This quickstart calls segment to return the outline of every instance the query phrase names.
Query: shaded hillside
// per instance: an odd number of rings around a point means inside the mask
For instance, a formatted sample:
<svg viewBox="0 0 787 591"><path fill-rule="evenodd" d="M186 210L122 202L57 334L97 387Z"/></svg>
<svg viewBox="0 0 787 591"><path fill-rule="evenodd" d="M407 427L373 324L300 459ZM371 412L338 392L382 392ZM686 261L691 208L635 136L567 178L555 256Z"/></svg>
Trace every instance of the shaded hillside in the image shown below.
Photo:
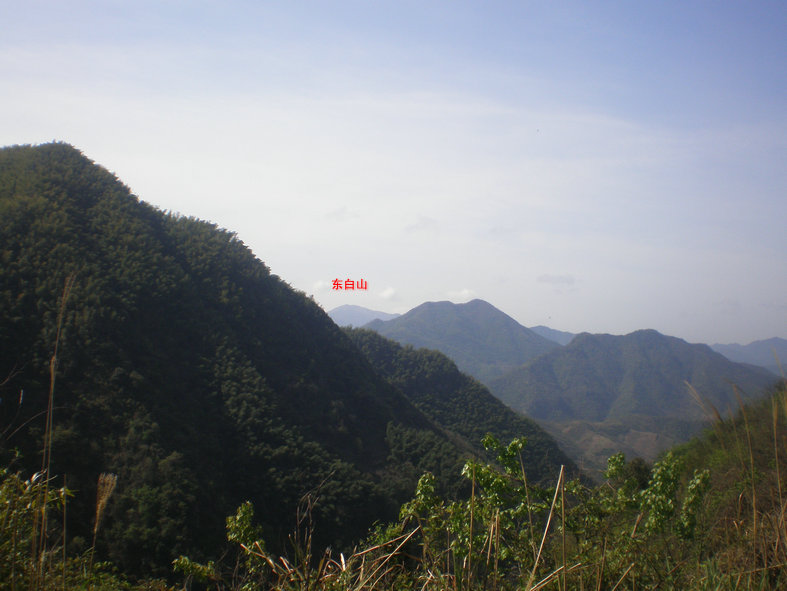
<svg viewBox="0 0 787 591"><path fill-rule="evenodd" d="M390 320L396 318L401 315L372 310L361 306L347 304L339 306L327 312L329 316L338 326L350 326L359 327L378 319L384 321Z"/></svg>
<svg viewBox="0 0 787 591"><path fill-rule="evenodd" d="M489 432L503 442L525 436L528 442L523 452L523 462L529 478L534 481L553 480L563 464L570 473L576 473L575 465L557 446L553 439L533 421L513 412L492 395L487 388L474 379L460 372L451 360L438 351L403 346L370 330L356 329L346 331L351 339L361 350L376 370L398 388L422 411L436 422L473 443L478 453L485 453L479 442Z"/></svg>
<svg viewBox="0 0 787 591"><path fill-rule="evenodd" d="M623 336L580 334L566 347L555 350L491 383L491 391L513 409L548 423L548 427L570 454L574 452L591 467L601 467L607 456L621 449L652 459L656 453L677 442L684 441L700 428L707 415L689 393L686 381L723 413L737 405L732 383L739 387L745 398L756 397L776 380L763 368L733 363L704 345L691 345L679 339L665 336L651 330L642 330Z"/></svg>
<svg viewBox="0 0 787 591"><path fill-rule="evenodd" d="M747 345L733 344L717 344L711 345L712 349L733 361L757 365L767 368L777 376L781 376L787 363L787 340L777 337L769 339L756 341Z"/></svg>
<svg viewBox="0 0 787 591"><path fill-rule="evenodd" d="M73 277L73 288L64 306L55 388L52 475L67 476L69 487L79 491L68 511L70 533L77 551L90 539L97 477L102 472L117 472L118 484L103 521L98 557L109 557L125 572L153 574L168 572L172 558L185 552L196 558L214 553L224 533L224 518L246 499L255 502L268 542L275 548L292 528L297 503L303 494L318 487L322 502L316 513L318 543L345 544L364 533L371 522L393 516L414 485L391 458L390 427L398 428L397 446L412 435L451 456L459 453L420 411L378 375L344 334L315 303L272 274L234 234L196 219L167 215L139 201L115 177L66 144L6 148L0 151L0 378L0 458L4 464L19 450L22 456L12 466L29 474L39 469L51 359L56 340L58 312L67 278Z"/></svg>
<svg viewBox="0 0 787 591"><path fill-rule="evenodd" d="M464 304L456 304L449 302L427 302L388 322L374 321L364 326L401 343L440 351L452 359L462 371L485 383L557 347L556 343L538 335L521 325L512 318L485 301L477 299Z"/></svg>

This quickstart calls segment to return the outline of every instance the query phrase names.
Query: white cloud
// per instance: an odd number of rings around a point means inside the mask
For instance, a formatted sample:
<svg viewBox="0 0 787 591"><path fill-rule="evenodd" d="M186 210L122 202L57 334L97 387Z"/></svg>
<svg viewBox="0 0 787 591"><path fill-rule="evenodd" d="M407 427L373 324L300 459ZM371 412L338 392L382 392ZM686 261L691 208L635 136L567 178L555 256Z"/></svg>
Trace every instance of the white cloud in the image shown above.
<svg viewBox="0 0 787 591"><path fill-rule="evenodd" d="M388 300L395 300L397 295L396 290L392 287L389 286L384 289L378 294L381 299Z"/></svg>
<svg viewBox="0 0 787 591"><path fill-rule="evenodd" d="M317 280L319 281L314 282L312 286L313 293L320 294L327 292L331 290L331 283L327 281L321 280Z"/></svg>

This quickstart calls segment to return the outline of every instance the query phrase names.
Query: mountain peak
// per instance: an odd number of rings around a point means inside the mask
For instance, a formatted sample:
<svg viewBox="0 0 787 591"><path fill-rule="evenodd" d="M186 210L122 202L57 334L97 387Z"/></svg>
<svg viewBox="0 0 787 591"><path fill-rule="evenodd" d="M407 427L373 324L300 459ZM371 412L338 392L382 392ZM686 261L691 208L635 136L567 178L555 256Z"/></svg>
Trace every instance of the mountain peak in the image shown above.
<svg viewBox="0 0 787 591"><path fill-rule="evenodd" d="M426 302L412 309L398 318L385 322L374 321L366 326L401 343L419 347L439 350L455 361L461 370L472 375L484 383L560 345L543 337L523 326L511 317L484 300L475 299L459 305L448 301Z"/></svg>

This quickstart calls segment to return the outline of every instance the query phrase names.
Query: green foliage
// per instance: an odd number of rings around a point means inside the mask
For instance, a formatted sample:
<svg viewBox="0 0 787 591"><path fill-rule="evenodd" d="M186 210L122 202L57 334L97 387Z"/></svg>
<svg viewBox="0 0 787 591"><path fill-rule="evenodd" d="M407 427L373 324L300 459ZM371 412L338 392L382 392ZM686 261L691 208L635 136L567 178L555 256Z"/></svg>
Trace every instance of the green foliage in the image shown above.
<svg viewBox="0 0 787 591"><path fill-rule="evenodd" d="M62 507L66 491L52 488L47 490L45 495L41 475L37 474L26 480L5 468L0 474L0 589L10 589L29 585L40 577L42 569L45 576L53 570L58 558L55 553L42 557L50 562L41 569L34 557L33 548L37 548L41 512L45 506L49 505Z"/></svg>
<svg viewBox="0 0 787 591"><path fill-rule="evenodd" d="M90 566L88 554L74 556L67 554L63 545L62 521L51 518L45 534L48 544L42 553L37 550L43 511L46 510L61 518L73 494L65 488L47 487L40 472L27 479L7 468L0 471L0 590L29 589L92 589L96 591L127 591L157 588L163 590L165 585L152 580L139 585L133 585L115 572L110 564L100 563Z"/></svg>
<svg viewBox="0 0 787 591"><path fill-rule="evenodd" d="M186 582L184 586L188 588L193 580L198 582L205 583L216 581L219 577L216 571L216 566L214 562L210 561L204 565L191 560L185 556L180 556L173 561L173 569L175 573L182 574L185 578Z"/></svg>
<svg viewBox="0 0 787 591"><path fill-rule="evenodd" d="M686 492L681 509L678 527L678 534L685 539L691 539L695 533L697 519L697 515L700 510L703 497L710 485L710 473L708 469L695 471L693 476L686 487Z"/></svg>
<svg viewBox="0 0 787 591"><path fill-rule="evenodd" d="M398 527L387 530L391 536L409 529L417 533L410 541L417 543L417 561L408 563L402 556L399 563L408 565L406 588L443 589L515 589L553 585L559 588L593 588L772 589L784 582L778 566L785 555L782 533L765 544L769 526L783 527L784 507L775 506L776 514L759 513L760 523L753 531L742 528L727 532L724 540L715 536L715 506L709 502L732 483L714 485L710 469L689 469L685 453L668 453L649 469L639 460L627 462L621 453L609 458L605 484L592 487L578 480L564 481L561 476L555 486L545 488L528 484L519 459L527 443L517 439L505 446L490 435L483 442L496 456L496 463L468 462L462 472L473 488L469 500L448 501L438 495L436 478L428 473L419 482L412 500L403 506ZM733 546L747 547L756 528L760 551L748 566L721 563Z"/></svg>
<svg viewBox="0 0 787 591"><path fill-rule="evenodd" d="M262 543L262 528L253 524L254 509L251 503L247 501L240 506L235 515L227 518L227 537L228 541L243 545L251 546L257 543Z"/></svg>
<svg viewBox="0 0 787 591"><path fill-rule="evenodd" d="M235 514L226 518L227 540L232 543L235 556L235 563L231 571L222 573L220 566L211 561L203 565L182 555L173 561L173 570L185 577L187 588L194 581L216 585L220 589L227 581L231 588L241 591L251 591L258 588L266 580L267 564L259 560L256 553L266 551L262 537L262 528L254 523L254 509L252 504L247 501L240 505Z"/></svg>
<svg viewBox="0 0 787 591"><path fill-rule="evenodd" d="M420 480L413 500L403 506L400 516L405 522L412 521L418 524L420 551L417 580L430 588L444 585L472 589L492 585L494 589L505 579L517 580L523 578L535 560L536 532L534 524L543 519L549 507L545 502L547 491L528 484L521 460L525 439L514 440L506 447L491 436L486 436L484 443L488 450L497 455L497 465L468 461L462 475L471 483L470 499L448 502L436 495L434 478L428 474Z"/></svg>
<svg viewBox="0 0 787 591"><path fill-rule="evenodd" d="M679 483L679 476L682 471L681 462L669 451L665 457L654 465L652 476L648 486L641 494L642 508L647 515L644 525L645 529L652 532L661 532L675 513L676 509L675 502L675 496Z"/></svg>

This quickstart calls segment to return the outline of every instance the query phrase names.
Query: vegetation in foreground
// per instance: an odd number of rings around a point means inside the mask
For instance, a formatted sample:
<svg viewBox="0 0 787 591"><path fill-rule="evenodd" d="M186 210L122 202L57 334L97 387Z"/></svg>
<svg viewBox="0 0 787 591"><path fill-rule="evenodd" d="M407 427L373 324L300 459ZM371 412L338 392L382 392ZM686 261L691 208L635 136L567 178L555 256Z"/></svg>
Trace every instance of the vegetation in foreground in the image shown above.
<svg viewBox="0 0 787 591"><path fill-rule="evenodd" d="M343 590L410 589L414 590L603 589L779 589L787 585L787 506L782 482L787 454L787 391L783 383L770 399L743 407L737 418L719 419L704 437L667 453L651 467L640 460L626 462L621 453L610 458L604 484L592 487L575 480L567 480L562 469L551 487L531 485L520 459L527 441L516 439L506 445L487 435L483 445L498 458L493 462L467 461L463 471L472 492L465 500L449 501L437 494L435 478L427 473L420 479L414 497L402 507L398 522L376 526L349 554L315 548L313 534L322 526L313 518L322 493L317 488L302 498L288 552L281 554L268 551L251 503L244 503L226 521L228 548L222 557L202 564L183 556L174 561L173 570L185 589L244 590ZM158 579L130 583L105 564L93 564L92 552L70 557L62 541L66 536L58 524L67 508L69 493L64 489L48 489L41 474L27 480L5 469L0 488L0 589L166 589L168 584ZM108 500L99 493L93 531L99 533L102 505Z"/></svg>

